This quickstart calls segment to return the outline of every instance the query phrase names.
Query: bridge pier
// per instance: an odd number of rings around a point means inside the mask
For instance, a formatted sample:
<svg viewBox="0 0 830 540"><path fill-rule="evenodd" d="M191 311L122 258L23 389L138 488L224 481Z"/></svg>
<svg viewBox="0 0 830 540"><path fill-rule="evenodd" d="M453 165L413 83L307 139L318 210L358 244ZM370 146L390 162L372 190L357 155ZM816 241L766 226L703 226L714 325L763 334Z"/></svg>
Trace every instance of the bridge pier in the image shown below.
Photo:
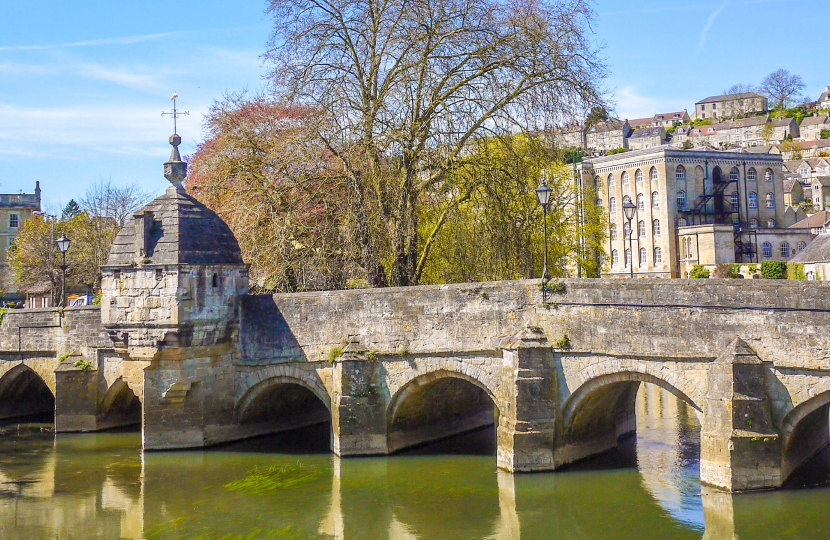
<svg viewBox="0 0 830 540"><path fill-rule="evenodd" d="M332 444L334 453L340 456L375 455L388 453L385 404L381 391L380 363L366 359L356 343L349 343L333 370L334 389L331 406L333 439Z"/></svg>
<svg viewBox="0 0 830 540"><path fill-rule="evenodd" d="M498 451L498 467L513 472L529 472L553 469L557 403L557 378L553 366L553 353L544 333L527 329L518 334L503 350L504 364L511 371L505 375L510 379L497 431Z"/></svg>
<svg viewBox="0 0 830 540"><path fill-rule="evenodd" d="M781 439L774 427L771 414L771 403L765 391L765 367L753 350L739 337L733 341L711 366L708 377L701 437L701 457L700 466L701 482L732 492L751 490L778 488L782 485L781 462Z"/></svg>

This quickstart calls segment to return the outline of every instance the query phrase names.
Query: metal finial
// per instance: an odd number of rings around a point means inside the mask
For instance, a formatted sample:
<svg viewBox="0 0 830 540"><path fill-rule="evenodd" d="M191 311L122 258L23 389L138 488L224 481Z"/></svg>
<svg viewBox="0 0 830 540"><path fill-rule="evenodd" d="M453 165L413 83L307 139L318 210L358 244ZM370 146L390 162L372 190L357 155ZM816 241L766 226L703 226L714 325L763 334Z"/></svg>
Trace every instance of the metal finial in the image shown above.
<svg viewBox="0 0 830 540"><path fill-rule="evenodd" d="M173 110L169 112L161 112L162 116L168 115L172 116L174 123L174 133L170 137L169 142L173 148L171 152L170 159L164 165L164 175L177 189L182 188L182 182L186 176L187 172L187 163L182 162L178 147L181 143L181 138L177 133L177 117L189 115L189 111L179 111L176 106L176 100L179 94L175 91L170 99L173 101Z"/></svg>

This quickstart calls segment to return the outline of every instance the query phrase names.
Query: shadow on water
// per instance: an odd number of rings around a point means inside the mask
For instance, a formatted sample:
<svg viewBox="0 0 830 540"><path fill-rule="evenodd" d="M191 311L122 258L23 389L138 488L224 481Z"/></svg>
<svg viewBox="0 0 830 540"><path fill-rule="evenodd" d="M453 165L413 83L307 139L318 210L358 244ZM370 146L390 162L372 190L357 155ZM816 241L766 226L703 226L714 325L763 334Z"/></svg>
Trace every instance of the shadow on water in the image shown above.
<svg viewBox="0 0 830 540"><path fill-rule="evenodd" d="M275 434L261 436L221 445L208 449L207 452L248 453L265 453L301 455L331 454L331 424L327 422Z"/></svg>
<svg viewBox="0 0 830 540"><path fill-rule="evenodd" d="M495 426L485 426L468 432L402 450L393 455L398 456L426 456L449 455L491 456L495 457L497 452L497 444L495 430Z"/></svg>

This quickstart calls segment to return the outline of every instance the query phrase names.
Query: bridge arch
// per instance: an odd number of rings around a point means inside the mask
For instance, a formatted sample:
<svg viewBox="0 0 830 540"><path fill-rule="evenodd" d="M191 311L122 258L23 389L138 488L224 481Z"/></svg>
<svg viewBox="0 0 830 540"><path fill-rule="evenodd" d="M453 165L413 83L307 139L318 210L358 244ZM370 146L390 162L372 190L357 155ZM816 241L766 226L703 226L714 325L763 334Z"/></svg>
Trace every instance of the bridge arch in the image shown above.
<svg viewBox="0 0 830 540"><path fill-rule="evenodd" d="M671 372L665 372L665 378L641 369L620 370L608 365L604 374L601 367L594 365L567 399L562 407L562 442L558 458L561 463L574 462L615 448L620 438L634 432L636 428L635 402L641 383L650 383L667 391L687 403L702 417L702 395L697 388L678 383Z"/></svg>
<svg viewBox="0 0 830 540"><path fill-rule="evenodd" d="M110 386L98 403L99 429L105 429L109 427L122 426L140 423L142 415L142 405L141 398L135 394L133 390L123 378L119 377Z"/></svg>
<svg viewBox="0 0 830 540"><path fill-rule="evenodd" d="M786 414L782 421L781 429L782 445L782 480L786 481L796 470L830 442L830 389L825 389L812 397L801 402Z"/></svg>
<svg viewBox="0 0 830 540"><path fill-rule="evenodd" d="M0 419L7 419L39 414L50 413L54 414L55 406L54 385L51 389L42 375L24 363L18 363L3 373L0 377Z"/></svg>
<svg viewBox="0 0 830 540"><path fill-rule="evenodd" d="M304 388L316 396L325 405L327 409L331 410L331 395L315 373L299 369L293 366L270 366L247 376L240 385L238 391L238 398L236 407L237 415L241 415L253 402L276 385L283 384L294 384Z"/></svg>
<svg viewBox="0 0 830 540"><path fill-rule="evenodd" d="M386 413L388 451L392 452L420 444L452 436L486 426L495 424L499 410L499 402L494 393L482 379L487 380L482 376L478 377L460 370L439 369L408 377L391 396ZM480 376L484 373L478 370Z"/></svg>

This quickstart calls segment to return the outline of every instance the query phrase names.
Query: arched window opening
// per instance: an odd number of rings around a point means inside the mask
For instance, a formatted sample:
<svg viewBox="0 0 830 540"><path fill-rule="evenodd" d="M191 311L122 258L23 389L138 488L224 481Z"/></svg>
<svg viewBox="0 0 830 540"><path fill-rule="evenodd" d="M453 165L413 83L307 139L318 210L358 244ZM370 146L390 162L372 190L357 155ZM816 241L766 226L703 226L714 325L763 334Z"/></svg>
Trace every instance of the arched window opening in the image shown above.
<svg viewBox="0 0 830 540"><path fill-rule="evenodd" d="M775 228L777 224L775 219L770 218L767 222L767 227L770 228Z"/></svg>
<svg viewBox="0 0 830 540"><path fill-rule="evenodd" d="M643 170L638 169L635 173L636 182L641 185L644 181L644 175L642 171Z"/></svg>
<svg viewBox="0 0 830 540"><path fill-rule="evenodd" d="M768 168L765 172L765 181L769 182L773 182L774 180L774 174L772 170Z"/></svg>
<svg viewBox="0 0 830 540"><path fill-rule="evenodd" d="M737 212L739 209L739 195L737 191L731 193L731 208L733 212Z"/></svg>
<svg viewBox="0 0 830 540"><path fill-rule="evenodd" d="M675 173L675 179L679 181L684 181L686 177L686 172L685 168L681 165L680 165L676 168Z"/></svg>
<svg viewBox="0 0 830 540"><path fill-rule="evenodd" d="M661 234L661 230L660 223L659 219L656 219L652 221L652 232L653 236L660 236Z"/></svg>
<svg viewBox="0 0 830 540"><path fill-rule="evenodd" d="M639 267L643 267L647 265L647 252L645 248L640 248L639 253Z"/></svg>
<svg viewBox="0 0 830 540"><path fill-rule="evenodd" d="M790 254L790 247L788 243L787 242L783 242L780 246L780 253L782 258L789 258Z"/></svg>
<svg viewBox="0 0 830 540"><path fill-rule="evenodd" d="M750 219L750 227L753 228L758 228L759 224L758 220L759 219L754 218Z"/></svg>
<svg viewBox="0 0 830 540"><path fill-rule="evenodd" d="M616 267L619 266L619 255L618 250L612 250L612 267Z"/></svg>
<svg viewBox="0 0 830 540"><path fill-rule="evenodd" d="M617 224L613 222L610 226L609 231L610 239L612 240L616 240L617 238L618 231L617 230Z"/></svg>
<svg viewBox="0 0 830 540"><path fill-rule="evenodd" d="M622 180L622 186L626 186L630 185L630 181L628 173L624 171L621 176Z"/></svg>
<svg viewBox="0 0 830 540"><path fill-rule="evenodd" d="M608 184L609 190L615 187L615 177L613 173L612 173L608 175Z"/></svg>
<svg viewBox="0 0 830 540"><path fill-rule="evenodd" d="M630 249L626 249L624 253L624 262L625 268L629 267L631 263L631 253Z"/></svg>
<svg viewBox="0 0 830 540"><path fill-rule="evenodd" d="M651 200L652 208L656 209L659 208L659 193L657 192L653 192L651 196Z"/></svg>
<svg viewBox="0 0 830 540"><path fill-rule="evenodd" d="M756 180L756 170L753 168L749 168L747 172L747 180L753 182L757 181Z"/></svg>
<svg viewBox="0 0 830 540"><path fill-rule="evenodd" d="M609 200L609 210L610 214L612 217L616 217L617 209L617 202L616 197L611 197Z"/></svg>
<svg viewBox="0 0 830 540"><path fill-rule="evenodd" d="M654 250L653 260L655 265L661 265L662 263L662 249L659 247L655 247Z"/></svg>
<svg viewBox="0 0 830 540"><path fill-rule="evenodd" d="M641 193L637 195L637 206L639 210L645 210L645 207L644 194Z"/></svg>
<svg viewBox="0 0 830 540"><path fill-rule="evenodd" d="M775 206L774 197L773 193L769 192L771 193L767 193L765 197L766 205L767 208L774 208Z"/></svg>
<svg viewBox="0 0 830 540"><path fill-rule="evenodd" d="M685 209L686 205L686 192L683 190L678 190L676 196L677 208L680 210Z"/></svg>
<svg viewBox="0 0 830 540"><path fill-rule="evenodd" d="M768 258L772 256L772 248L771 243L765 241L762 245L762 252L763 256Z"/></svg>
<svg viewBox="0 0 830 540"><path fill-rule="evenodd" d="M646 235L646 230L645 221L642 220L638 222L638 236L643 239Z"/></svg>
<svg viewBox="0 0 830 540"><path fill-rule="evenodd" d="M658 179L658 172L656 168L652 167L650 171L650 181L657 181Z"/></svg>
<svg viewBox="0 0 830 540"><path fill-rule="evenodd" d="M805 249L806 247L806 243L802 241L802 242L799 243L798 246L797 245L799 251L801 251Z"/></svg>
<svg viewBox="0 0 830 540"><path fill-rule="evenodd" d="M739 179L739 172L737 168L733 167L730 172L730 181L737 182Z"/></svg>
<svg viewBox="0 0 830 540"><path fill-rule="evenodd" d="M603 184L602 180L600 176L596 176L595 179L595 186L597 190L600 190L601 189Z"/></svg>
<svg viewBox="0 0 830 540"><path fill-rule="evenodd" d="M678 225L679 227L683 227L687 226L687 220L684 218L679 218L678 221Z"/></svg>
<svg viewBox="0 0 830 540"><path fill-rule="evenodd" d="M757 209L758 207L757 195L755 192L751 192L748 194L748 198L749 208L752 209Z"/></svg>

